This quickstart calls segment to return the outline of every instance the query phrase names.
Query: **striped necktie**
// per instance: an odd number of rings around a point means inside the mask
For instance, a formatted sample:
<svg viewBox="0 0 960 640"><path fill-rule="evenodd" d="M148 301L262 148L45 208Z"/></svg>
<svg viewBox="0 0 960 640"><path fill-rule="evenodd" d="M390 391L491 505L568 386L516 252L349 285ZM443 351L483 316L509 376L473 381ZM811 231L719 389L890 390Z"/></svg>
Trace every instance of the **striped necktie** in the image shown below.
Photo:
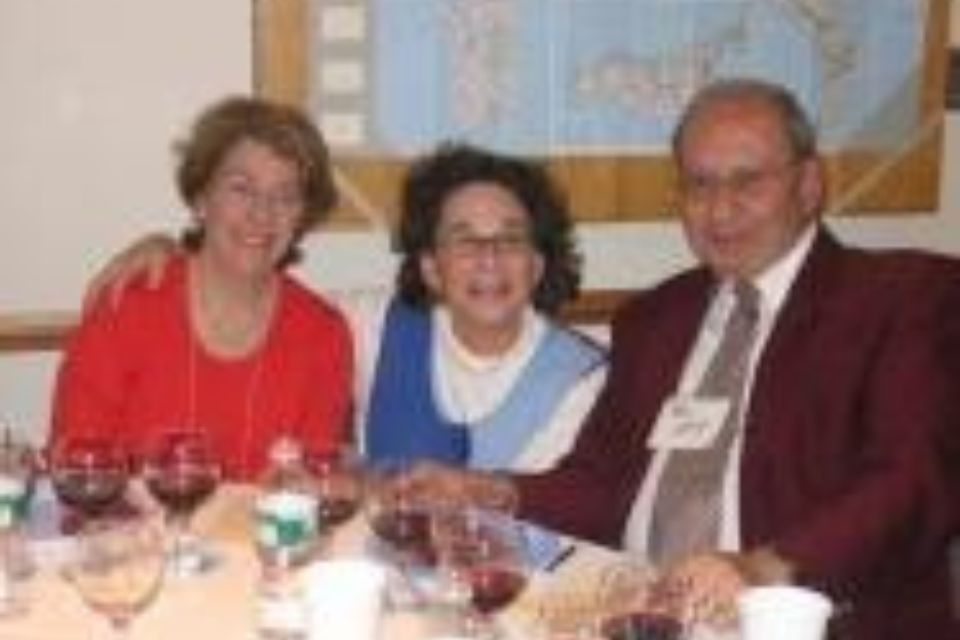
<svg viewBox="0 0 960 640"><path fill-rule="evenodd" d="M726 398L730 402L724 423L711 444L701 449L678 449L670 453L664 465L653 506L649 547L651 560L664 563L695 551L716 548L718 544L723 475L729 459L730 445L734 440L741 417L741 407L750 353L756 334L759 318L759 291L749 283L741 282L735 286L735 301L716 350L697 389L696 396Z"/></svg>

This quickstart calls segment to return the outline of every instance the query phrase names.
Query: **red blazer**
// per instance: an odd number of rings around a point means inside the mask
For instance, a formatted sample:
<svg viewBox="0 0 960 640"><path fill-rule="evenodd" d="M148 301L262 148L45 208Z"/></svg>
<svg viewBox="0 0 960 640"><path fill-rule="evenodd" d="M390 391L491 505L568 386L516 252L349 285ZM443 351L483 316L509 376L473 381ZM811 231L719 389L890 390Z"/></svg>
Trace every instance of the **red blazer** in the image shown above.
<svg viewBox="0 0 960 640"><path fill-rule="evenodd" d="M824 230L818 237L787 298L760 359L747 414L741 468L741 527L745 548L768 543L799 566L799 581L827 591L842 607L835 626L836 637L860 640L960 639L960 625L950 612L947 548L949 538L957 533L960 485L960 262L913 252L869 252L843 248ZM644 443L664 400L674 392L716 284L708 272L700 268L674 278L627 303L614 320L609 379L572 452L552 472L518 478L524 515L560 529L616 547L651 457Z"/></svg>

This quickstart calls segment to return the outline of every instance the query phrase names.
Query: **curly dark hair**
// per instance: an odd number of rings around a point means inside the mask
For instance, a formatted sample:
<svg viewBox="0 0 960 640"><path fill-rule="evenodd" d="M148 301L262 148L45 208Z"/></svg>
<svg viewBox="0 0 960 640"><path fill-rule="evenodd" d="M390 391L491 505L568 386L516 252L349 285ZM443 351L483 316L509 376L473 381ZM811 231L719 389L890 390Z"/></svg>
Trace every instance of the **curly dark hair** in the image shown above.
<svg viewBox="0 0 960 640"><path fill-rule="evenodd" d="M544 261L544 273L533 294L532 306L549 315L555 314L563 303L576 297L579 291L582 258L576 248L571 220L564 195L541 164L497 153L460 142L445 142L413 164L404 181L401 197L401 217L394 239L394 251L400 254L401 262L396 281L397 290L402 300L412 305L423 308L432 305L435 301L420 269L420 257L435 250L443 207L448 198L460 188L477 183L490 183L504 188L520 202L528 216L533 247Z"/></svg>
<svg viewBox="0 0 960 640"><path fill-rule="evenodd" d="M332 174L328 148L320 132L303 112L294 107L258 98L243 96L232 96L214 104L199 115L187 138L174 147L181 157L176 176L178 189L182 199L191 206L206 189L231 150L244 140L251 140L264 145L296 167L305 204L305 210L291 245L280 261L280 267L296 262L300 254L299 243L305 233L323 220L336 204L337 194ZM183 233L182 242L189 249L196 250L203 241L203 229L193 228Z"/></svg>

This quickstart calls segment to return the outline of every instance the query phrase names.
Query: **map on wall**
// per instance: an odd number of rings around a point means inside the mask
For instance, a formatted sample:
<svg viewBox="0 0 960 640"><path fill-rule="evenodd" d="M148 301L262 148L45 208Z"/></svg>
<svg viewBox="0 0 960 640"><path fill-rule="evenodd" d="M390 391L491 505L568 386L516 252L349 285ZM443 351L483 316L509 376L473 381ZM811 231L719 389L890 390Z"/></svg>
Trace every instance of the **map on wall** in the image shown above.
<svg viewBox="0 0 960 640"><path fill-rule="evenodd" d="M925 27L926 0L488 0L375 0L365 4L317 3L312 24L317 71L310 79L310 102L339 147L361 153L418 153L442 138L466 138L514 152L539 155L575 153L640 153L664 150L680 109L694 89L719 76L746 73L789 83L817 119L828 148L858 144L880 149L895 146L922 127L919 97Z"/></svg>
<svg viewBox="0 0 960 640"><path fill-rule="evenodd" d="M697 88L716 78L733 75L757 76L785 83L794 90L817 122L826 154L835 209L844 212L925 211L938 206L949 0L255 0L257 86L262 93L305 106L318 121L335 152L349 208L368 212L393 211L397 186L410 159L446 139L463 139L503 151L545 158L570 194L573 209L581 220L637 219L669 215L673 202L668 140L682 107Z"/></svg>

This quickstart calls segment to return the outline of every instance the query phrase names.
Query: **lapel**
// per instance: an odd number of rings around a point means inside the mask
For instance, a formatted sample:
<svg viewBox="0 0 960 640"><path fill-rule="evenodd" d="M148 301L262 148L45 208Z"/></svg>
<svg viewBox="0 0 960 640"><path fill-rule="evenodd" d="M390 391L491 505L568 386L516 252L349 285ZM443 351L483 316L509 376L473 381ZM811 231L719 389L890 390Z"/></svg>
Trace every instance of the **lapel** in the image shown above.
<svg viewBox="0 0 960 640"><path fill-rule="evenodd" d="M639 381L646 389L638 389L639 397L643 397L653 391L653 400L658 412L665 399L677 391L682 373L708 309L717 285L713 276L706 269L699 269L693 273L673 302L666 302L668 311L659 316L664 320L650 335L651 343L644 358L648 358L650 362L642 362L641 367L645 371L654 373L652 379Z"/></svg>
<svg viewBox="0 0 960 640"><path fill-rule="evenodd" d="M811 370L809 363L818 356L817 329L825 305L829 302L831 284L840 280L844 248L827 230L821 229L784 302L756 368L744 436L744 461L757 461L766 458L761 452L781 450L786 436L798 416L802 416L806 409L800 389L807 387L805 378L825 373Z"/></svg>

